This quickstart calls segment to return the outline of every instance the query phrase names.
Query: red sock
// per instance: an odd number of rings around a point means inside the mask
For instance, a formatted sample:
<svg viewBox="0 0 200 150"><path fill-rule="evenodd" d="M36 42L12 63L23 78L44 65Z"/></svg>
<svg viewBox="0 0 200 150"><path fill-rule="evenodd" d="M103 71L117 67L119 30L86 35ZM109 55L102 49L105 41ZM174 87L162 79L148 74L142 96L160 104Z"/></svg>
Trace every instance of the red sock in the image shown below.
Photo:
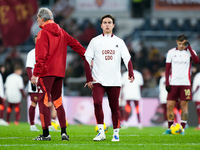
<svg viewBox="0 0 200 150"><path fill-rule="evenodd" d="M200 125L200 102L196 102L195 105L196 103L197 116L198 114L198 121Z"/></svg>
<svg viewBox="0 0 200 150"><path fill-rule="evenodd" d="M187 123L187 121L183 120L181 120L181 124L183 128L184 130Z"/></svg>
<svg viewBox="0 0 200 150"><path fill-rule="evenodd" d="M33 107L32 104L29 108L29 117L30 125L34 125L35 123L34 124L35 114L35 108L37 107Z"/></svg>
<svg viewBox="0 0 200 150"><path fill-rule="evenodd" d="M174 120L170 120L169 122L168 120L168 128L169 130L172 124L173 124Z"/></svg>

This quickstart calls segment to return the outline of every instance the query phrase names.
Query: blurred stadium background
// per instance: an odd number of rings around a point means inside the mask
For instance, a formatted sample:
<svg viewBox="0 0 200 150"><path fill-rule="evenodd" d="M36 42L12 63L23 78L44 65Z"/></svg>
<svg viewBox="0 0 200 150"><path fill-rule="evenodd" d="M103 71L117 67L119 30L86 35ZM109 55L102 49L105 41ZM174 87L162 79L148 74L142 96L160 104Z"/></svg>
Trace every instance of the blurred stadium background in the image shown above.
<svg viewBox="0 0 200 150"><path fill-rule="evenodd" d="M36 14L39 7L47 7L53 10L55 21L71 35L80 41L81 44L86 48L91 38L101 33L100 22L100 17L105 14L112 14L116 19L116 24L114 33L125 41L132 57L133 63L139 71L143 74L144 84L142 92L142 97L147 101L148 99L153 101L151 105L154 109L152 114L155 115L159 107L158 96L158 82L160 78L160 69L165 67L165 56L167 51L171 48L176 46L175 40L178 34L184 33L188 38L194 50L200 55L200 0L112 0L29 0L0 0L0 66L4 81L9 74L13 72L13 65L18 64L24 66L24 74L23 72L24 85L26 86L28 79L25 68L26 57L28 52L34 47L33 37L37 34L40 29L36 20ZM78 55L68 48L66 75L64 79L64 95L70 97L87 97L91 98L91 92L88 88L83 88L85 81L84 66ZM194 126L198 125L198 120L193 102L189 102L189 125ZM22 101L22 114L21 121L27 121L27 105L26 101ZM193 65L192 72L192 79L199 70L199 65Z"/></svg>

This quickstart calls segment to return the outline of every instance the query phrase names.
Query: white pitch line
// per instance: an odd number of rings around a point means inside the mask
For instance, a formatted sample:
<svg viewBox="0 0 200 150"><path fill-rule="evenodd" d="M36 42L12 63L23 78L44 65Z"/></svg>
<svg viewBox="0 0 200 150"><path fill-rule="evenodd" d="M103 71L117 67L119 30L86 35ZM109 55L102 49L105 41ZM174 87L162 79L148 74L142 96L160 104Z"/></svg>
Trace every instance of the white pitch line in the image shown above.
<svg viewBox="0 0 200 150"><path fill-rule="evenodd" d="M76 143L72 144L50 144L52 143L48 144L41 144L37 143L39 144L7 144L3 145L5 144L0 144L1 147L10 147L21 146L25 147L24 146L28 147L37 146L41 146L39 147L44 146L50 145L53 146L62 146L73 145L77 146L77 145L81 146L86 145L84 146L89 145L87 146L92 145L112 145L114 144L110 144L106 143L106 144L101 143L97 144L99 143L89 144L74 144ZM118 145L122 145L137 146L147 146L152 145L157 146L161 145L170 146L177 146L181 145L182 146L186 145L199 146L200 144L200 143L188 143L182 144L184 143L178 144L179 143L171 144L164 144L166 143L158 144L139 144L129 143L131 144L123 143L115 143L116 146L116 144Z"/></svg>

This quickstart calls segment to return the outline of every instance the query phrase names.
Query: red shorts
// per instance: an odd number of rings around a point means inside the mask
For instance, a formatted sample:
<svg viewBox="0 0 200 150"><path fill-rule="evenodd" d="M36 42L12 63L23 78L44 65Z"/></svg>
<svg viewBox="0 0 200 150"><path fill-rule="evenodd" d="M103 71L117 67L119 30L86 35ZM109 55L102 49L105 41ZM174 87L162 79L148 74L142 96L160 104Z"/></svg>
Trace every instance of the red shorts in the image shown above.
<svg viewBox="0 0 200 150"><path fill-rule="evenodd" d="M31 99L31 101L37 103L39 98L39 95L41 94L37 93L30 93Z"/></svg>
<svg viewBox="0 0 200 150"><path fill-rule="evenodd" d="M171 86L171 89L167 96L167 100L172 100L177 101L178 99L186 101L192 100L192 97L191 86Z"/></svg>

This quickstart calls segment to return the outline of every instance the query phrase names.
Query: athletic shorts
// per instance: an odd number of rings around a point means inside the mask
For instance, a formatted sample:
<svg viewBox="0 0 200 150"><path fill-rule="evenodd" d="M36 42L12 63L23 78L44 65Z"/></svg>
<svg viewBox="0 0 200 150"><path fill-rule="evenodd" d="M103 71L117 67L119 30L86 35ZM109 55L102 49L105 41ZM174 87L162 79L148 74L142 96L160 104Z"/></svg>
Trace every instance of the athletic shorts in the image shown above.
<svg viewBox="0 0 200 150"><path fill-rule="evenodd" d="M167 96L167 100L172 100L177 101L178 99L186 101L192 100L192 97L191 86L171 86L171 89Z"/></svg>
<svg viewBox="0 0 200 150"><path fill-rule="evenodd" d="M37 103L38 102L39 96L41 94L37 93L29 93L31 97L31 101Z"/></svg>

